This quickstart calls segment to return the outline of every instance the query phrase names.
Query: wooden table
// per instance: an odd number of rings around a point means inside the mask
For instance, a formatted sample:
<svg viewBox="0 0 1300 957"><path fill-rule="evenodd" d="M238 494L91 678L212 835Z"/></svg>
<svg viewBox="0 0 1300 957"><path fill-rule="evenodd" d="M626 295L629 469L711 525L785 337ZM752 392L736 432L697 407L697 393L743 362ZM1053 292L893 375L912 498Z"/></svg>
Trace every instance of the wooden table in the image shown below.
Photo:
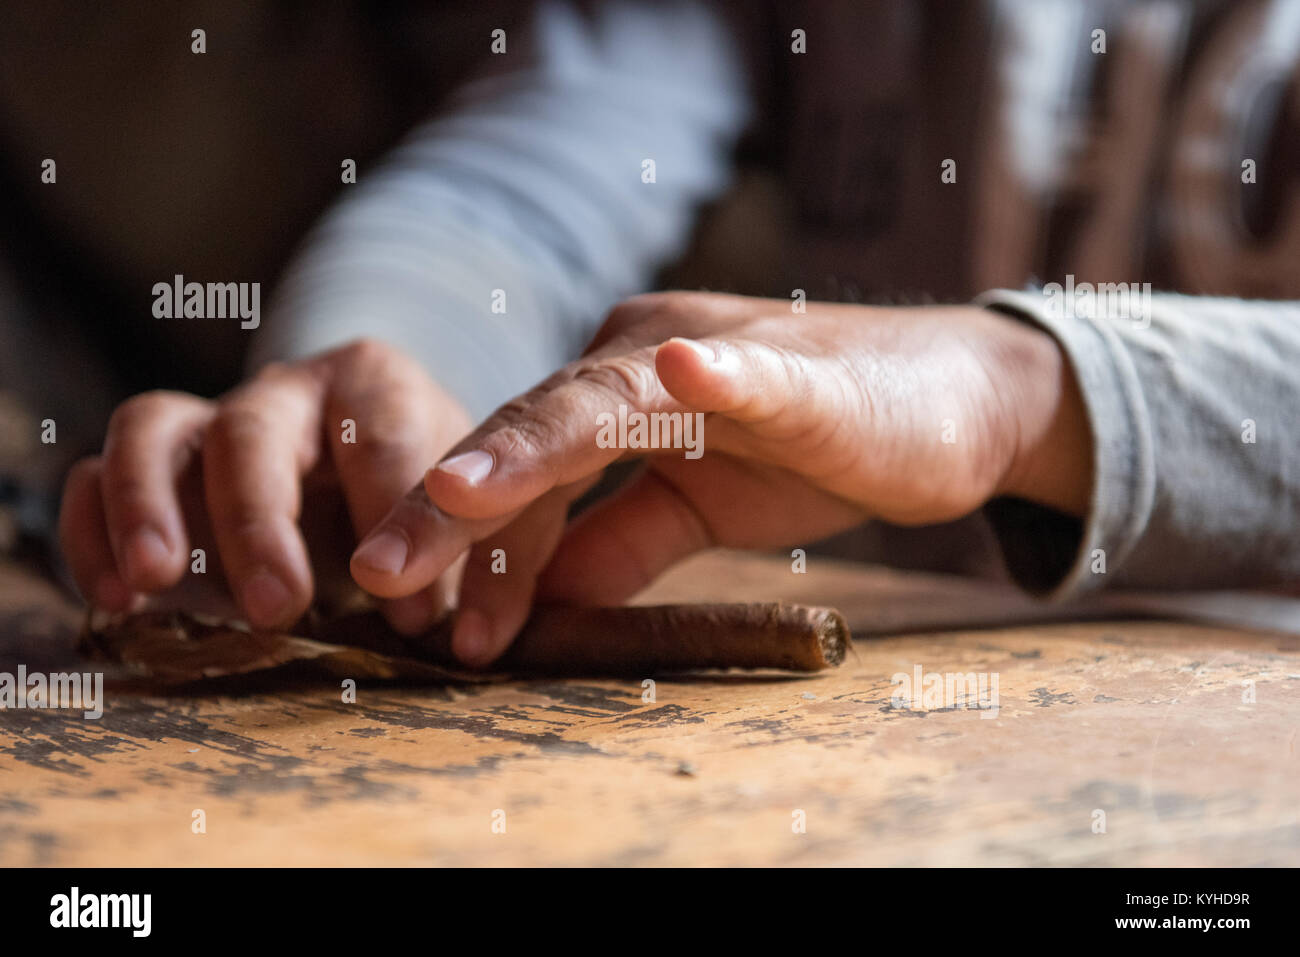
<svg viewBox="0 0 1300 957"><path fill-rule="evenodd" d="M658 679L650 702L639 680L538 680L459 688L361 687L353 705L333 686L264 691L244 696L160 697L113 694L99 722L67 710L0 711L0 863L8 865L288 865L721 864L1017 865L1295 864L1300 861L1300 639L1157 621L1087 621L901 635L856 642L856 655L834 673L811 677L717 675ZM983 586L811 559L807 574L795 575L786 560L716 553L696 558L662 581L643 600L787 598L837 603L856 624L880 628L927 611L974 619L991 599ZM80 614L49 587L14 567L0 567L0 670L85 670L70 653ZM892 674L930 671L997 674L1000 710L992 720L973 710L909 710L891 706ZM194 833L195 812L202 810L206 832Z"/></svg>

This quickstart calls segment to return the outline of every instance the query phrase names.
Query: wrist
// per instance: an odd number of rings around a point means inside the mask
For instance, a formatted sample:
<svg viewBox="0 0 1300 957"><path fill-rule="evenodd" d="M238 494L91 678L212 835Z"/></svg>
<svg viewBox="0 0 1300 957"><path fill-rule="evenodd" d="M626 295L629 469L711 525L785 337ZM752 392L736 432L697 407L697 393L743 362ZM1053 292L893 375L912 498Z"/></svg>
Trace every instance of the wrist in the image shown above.
<svg viewBox="0 0 1300 957"><path fill-rule="evenodd" d="M1067 355L1053 336L1031 323L1005 316L1003 346L994 352L999 358L994 380L1008 385L1006 418L1013 432L1012 457L995 494L1020 498L1080 517L1087 515L1091 493L1093 465L1093 438L1082 393Z"/></svg>

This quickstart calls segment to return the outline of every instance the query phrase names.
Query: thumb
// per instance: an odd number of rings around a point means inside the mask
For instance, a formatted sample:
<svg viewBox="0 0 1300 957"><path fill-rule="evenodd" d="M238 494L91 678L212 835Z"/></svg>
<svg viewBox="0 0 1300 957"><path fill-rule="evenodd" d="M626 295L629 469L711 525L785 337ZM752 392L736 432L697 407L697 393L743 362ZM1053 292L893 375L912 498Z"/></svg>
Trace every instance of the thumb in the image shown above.
<svg viewBox="0 0 1300 957"><path fill-rule="evenodd" d="M538 596L554 601L578 604L605 605L622 603L653 581L660 573L685 556L713 545L712 534L700 513L690 500L658 470L649 468L612 495L583 513L570 524L538 582Z"/></svg>
<svg viewBox="0 0 1300 957"><path fill-rule="evenodd" d="M813 378L810 369L812 359L758 341L715 339L694 340L674 337L660 345L655 355L655 368L660 381L672 396L693 411L717 413L740 423L772 420L791 408L792 400L812 392Z"/></svg>

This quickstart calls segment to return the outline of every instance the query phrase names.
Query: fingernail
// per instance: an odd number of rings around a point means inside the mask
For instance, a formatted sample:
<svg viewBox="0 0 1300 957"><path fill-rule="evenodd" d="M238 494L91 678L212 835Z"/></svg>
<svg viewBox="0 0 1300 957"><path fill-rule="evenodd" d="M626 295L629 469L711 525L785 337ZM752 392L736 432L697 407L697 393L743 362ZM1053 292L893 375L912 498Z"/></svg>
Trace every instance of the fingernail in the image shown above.
<svg viewBox="0 0 1300 957"><path fill-rule="evenodd" d="M268 625L278 621L284 613L291 601L292 596L286 585L277 577L266 569L259 569L244 583L242 594L244 607L253 625Z"/></svg>
<svg viewBox="0 0 1300 957"><path fill-rule="evenodd" d="M383 529L369 537L356 549L353 558L359 563L373 570L389 575L399 575L406 564L409 548L404 535L390 529Z"/></svg>
<svg viewBox="0 0 1300 957"><path fill-rule="evenodd" d="M476 485L488 476L492 471L494 464L493 458L489 453L479 450L474 450L454 456L439 463L436 469L454 475L464 480L471 485Z"/></svg>
<svg viewBox="0 0 1300 957"><path fill-rule="evenodd" d="M476 666L487 664L489 660L491 637L491 622L483 613L471 608L458 611L453 636L453 650L457 658L466 664Z"/></svg>
<svg viewBox="0 0 1300 957"><path fill-rule="evenodd" d="M712 364L717 361L717 357L715 353L711 348L704 344L695 340L679 337L673 337L673 341L681 343L688 347L707 363Z"/></svg>
<svg viewBox="0 0 1300 957"><path fill-rule="evenodd" d="M152 527L144 526L134 531L128 538L123 558L128 579L139 581L149 570L165 561L171 552L161 535Z"/></svg>

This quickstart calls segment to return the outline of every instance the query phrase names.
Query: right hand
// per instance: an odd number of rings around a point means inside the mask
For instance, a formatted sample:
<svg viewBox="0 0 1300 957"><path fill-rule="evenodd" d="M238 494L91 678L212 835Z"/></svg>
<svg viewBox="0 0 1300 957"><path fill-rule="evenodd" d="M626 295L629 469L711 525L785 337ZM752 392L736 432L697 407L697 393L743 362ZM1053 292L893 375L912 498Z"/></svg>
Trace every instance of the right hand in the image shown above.
<svg viewBox="0 0 1300 957"><path fill-rule="evenodd" d="M677 560L710 546L765 548L815 540L873 517L911 526L949 521L973 512L995 496L1013 495L1082 516L1090 489L1091 436L1079 390L1063 353L1051 335L1025 322L975 306L887 308L809 302L805 315L792 315L789 301L694 293L664 293L630 299L617 307L584 355L526 394L502 406L425 476L423 491L405 497L353 554L352 575L370 593L392 599L427 586L469 549L452 649L465 664L485 665L500 655L523 624L535 597L581 605L623 602ZM707 445L694 462L680 451L632 452L598 441L598 423L620 407L645 416L686 412L707 415ZM570 524L568 507L610 464L628 454L648 456L647 470ZM508 554L510 574L496 574L493 553Z"/></svg>
<svg viewBox="0 0 1300 957"><path fill-rule="evenodd" d="M352 542L364 536L470 426L468 414L412 361L390 346L364 339L309 359L271 366L215 401L179 392L151 391L126 400L112 415L102 454L78 461L67 478L59 522L60 542L77 584L92 605L118 613L134 607L142 596L173 592L191 576L191 548L206 548L211 578L223 579L243 615L257 628L288 627L308 609L320 584L320 569L333 562L344 576L349 543L336 541L309 554L310 529L326 527L347 515ZM449 605L456 584L452 575L380 607L396 629L413 634L429 626ZM344 442L343 421L355 421L355 442Z"/></svg>

